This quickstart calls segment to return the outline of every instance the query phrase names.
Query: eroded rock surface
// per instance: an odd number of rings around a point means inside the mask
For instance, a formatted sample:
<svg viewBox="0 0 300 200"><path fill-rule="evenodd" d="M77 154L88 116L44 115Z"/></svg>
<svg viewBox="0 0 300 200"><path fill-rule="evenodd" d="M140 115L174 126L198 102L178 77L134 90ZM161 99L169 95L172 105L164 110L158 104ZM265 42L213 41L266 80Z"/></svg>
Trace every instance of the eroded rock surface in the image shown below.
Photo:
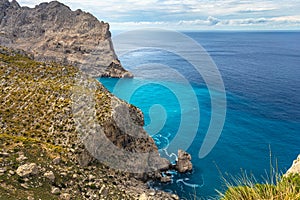
<svg viewBox="0 0 300 200"><path fill-rule="evenodd" d="M109 24L99 20L89 13L84 12L80 10L73 11L65 5L56 1L48 3L41 3L34 8L22 7L14 0L10 2L7 0L0 0L0 45L15 48L22 49L31 53L37 61L57 62L65 65L70 64L77 66L83 71L94 77L108 76L111 77L132 77L132 74L124 69L121 65L114 51L111 39L111 34L109 30Z"/></svg>
<svg viewBox="0 0 300 200"><path fill-rule="evenodd" d="M178 160L175 167L178 171L178 172L183 173L187 172L192 170L191 155L184 151L180 149L178 151Z"/></svg>
<svg viewBox="0 0 300 200"><path fill-rule="evenodd" d="M292 165L288 170L286 173L286 175L293 174L300 174L300 153L295 161L294 159L294 161Z"/></svg>
<svg viewBox="0 0 300 200"><path fill-rule="evenodd" d="M16 171L17 174L21 177L25 177L33 175L36 175L38 172L38 168L36 164L34 163L29 163L31 164L26 164L19 166L17 170Z"/></svg>

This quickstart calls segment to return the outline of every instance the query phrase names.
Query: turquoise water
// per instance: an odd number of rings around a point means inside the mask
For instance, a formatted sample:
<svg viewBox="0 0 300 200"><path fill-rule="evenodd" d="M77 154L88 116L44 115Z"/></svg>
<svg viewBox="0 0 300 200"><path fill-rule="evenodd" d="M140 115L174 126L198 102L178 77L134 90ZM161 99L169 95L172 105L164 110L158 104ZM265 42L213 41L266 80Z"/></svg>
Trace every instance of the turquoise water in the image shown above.
<svg viewBox="0 0 300 200"><path fill-rule="evenodd" d="M299 108L300 98L299 80L300 74L300 44L300 33L279 32L275 33L233 33L229 32L203 33L185 33L201 44L209 53L220 70L226 88L227 106L225 124L221 135L215 147L206 157L199 159L198 154L209 125L211 117L211 104L210 93L203 81L191 68L190 64L172 53L153 49L144 49L133 51L119 58L126 68L136 73L134 79L122 80L120 88L120 79L103 78L99 79L107 88L118 96L139 107L145 113L145 128L154 139L160 149L165 149L175 136L181 126L183 115L186 125L183 130L185 141L189 141L193 131L194 123L198 125L196 135L187 151L193 156L194 171L188 174L174 174L173 184L152 184L151 186L177 193L183 197L189 197L196 192L197 196L207 199L216 195L215 189L222 190L223 182L220 177L220 173L240 174L241 170L254 174L259 181L263 181L262 175L266 175L270 168L270 147L272 151L273 162L276 157L279 170L284 172L300 152L300 112ZM153 63L158 63L170 66L175 69L186 77L188 84L180 82L176 79L154 78L150 77L171 77ZM150 66L146 70L134 70L145 63ZM197 99L191 98L191 90ZM174 160L175 156L170 156L169 160ZM198 106L200 113L198 117ZM178 143L178 148L182 144ZM166 156L162 150L162 154Z"/></svg>

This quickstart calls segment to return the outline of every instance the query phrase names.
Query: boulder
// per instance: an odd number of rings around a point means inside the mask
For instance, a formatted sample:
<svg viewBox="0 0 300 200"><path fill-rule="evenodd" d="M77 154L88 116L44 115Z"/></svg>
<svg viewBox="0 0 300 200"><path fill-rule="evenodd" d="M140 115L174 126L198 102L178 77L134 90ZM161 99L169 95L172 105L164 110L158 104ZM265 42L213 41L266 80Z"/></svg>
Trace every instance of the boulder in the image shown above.
<svg viewBox="0 0 300 200"><path fill-rule="evenodd" d="M59 157L55 157L57 158L54 158L52 162L53 162L53 164L57 165L61 162L61 158Z"/></svg>
<svg viewBox="0 0 300 200"><path fill-rule="evenodd" d="M170 176L165 176L161 177L160 181L163 183L167 183L172 181L172 177Z"/></svg>
<svg viewBox="0 0 300 200"><path fill-rule="evenodd" d="M31 164L26 164L19 166L16 172L20 177L25 177L38 174L38 168L36 164L34 163L29 163Z"/></svg>
<svg viewBox="0 0 300 200"><path fill-rule="evenodd" d="M71 195L67 193L63 193L60 195L60 199L65 200L70 200L71 199Z"/></svg>
<svg viewBox="0 0 300 200"><path fill-rule="evenodd" d="M60 194L60 189L56 187L52 187L51 189L51 193L56 195Z"/></svg>
<svg viewBox="0 0 300 200"><path fill-rule="evenodd" d="M53 172L51 171L49 171L45 173L44 176L45 177L51 181L54 182L55 178L55 176Z"/></svg>
<svg viewBox="0 0 300 200"><path fill-rule="evenodd" d="M183 173L187 172L192 170L191 155L184 151L180 149L178 151L178 160L177 160L175 168L178 172Z"/></svg>
<svg viewBox="0 0 300 200"><path fill-rule="evenodd" d="M139 200L147 200L148 198L147 194L145 193L144 193L140 195Z"/></svg>

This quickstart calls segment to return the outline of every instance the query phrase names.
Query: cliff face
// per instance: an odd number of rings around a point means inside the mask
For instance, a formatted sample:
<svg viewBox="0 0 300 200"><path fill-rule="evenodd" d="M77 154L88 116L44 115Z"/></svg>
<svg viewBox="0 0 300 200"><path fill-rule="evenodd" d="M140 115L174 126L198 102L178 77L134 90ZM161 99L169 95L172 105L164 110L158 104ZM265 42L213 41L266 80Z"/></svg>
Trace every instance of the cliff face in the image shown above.
<svg viewBox="0 0 300 200"><path fill-rule="evenodd" d="M14 0L10 2L7 0L0 0L0 45L15 48L22 49L33 54L35 60L42 61L58 62L65 65L70 64L77 66L83 71L94 77L108 76L111 77L132 77L132 74L123 69L114 51L111 39L111 34L109 30L109 24L98 20L90 14L79 10L73 11L68 7L56 1L48 3L42 3L34 8L22 7Z"/></svg>

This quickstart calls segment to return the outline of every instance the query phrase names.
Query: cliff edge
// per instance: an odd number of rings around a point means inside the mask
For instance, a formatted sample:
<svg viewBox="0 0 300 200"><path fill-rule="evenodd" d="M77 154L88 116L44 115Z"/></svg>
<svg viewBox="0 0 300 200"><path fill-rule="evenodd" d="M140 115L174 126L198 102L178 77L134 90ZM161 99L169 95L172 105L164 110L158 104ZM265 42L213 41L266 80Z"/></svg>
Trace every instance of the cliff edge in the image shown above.
<svg viewBox="0 0 300 200"><path fill-rule="evenodd" d="M161 167L168 167L169 162L160 156L153 140L143 129L143 115L139 109L115 97L104 88L97 80L87 77L74 66L64 66L54 63L45 63L32 60L25 52L8 49L0 46L0 156L0 199L137 199L148 195L148 199L178 199L178 196L159 191L151 190L139 178L159 178ZM113 157L119 152L109 152L113 149L107 148L104 139L108 139L118 151L128 152L123 157L132 168L125 171L119 168L123 160L117 160L116 164L107 162L99 162L96 156ZM129 156L137 152L145 156L140 160ZM102 128L94 134L89 131L98 125ZM134 128L125 126L131 123L135 124ZM90 109L86 110L84 105L91 105ZM88 104L88 99L92 99L93 104ZM123 115L124 109L128 111L127 115ZM130 169L140 173L135 174ZM82 119L84 123L77 123ZM100 154L93 154L94 150ZM91 135L93 140L88 140ZM100 149L98 145L105 147ZM91 116L89 110L93 111Z"/></svg>
<svg viewBox="0 0 300 200"><path fill-rule="evenodd" d="M285 176L287 176L291 174L299 174L300 176L300 153L297 158L294 160L292 165L287 171L285 174Z"/></svg>
<svg viewBox="0 0 300 200"><path fill-rule="evenodd" d="M114 51L111 39L111 34L109 30L109 24L99 20L92 15L81 10L72 11L69 7L56 1L48 3L41 3L34 8L22 7L14 0L10 2L7 0L0 0L0 45L17 49L21 49L31 53L36 61L55 62L65 65L71 64L78 67L81 70L94 77L132 77L132 74L124 69L121 65Z"/></svg>

